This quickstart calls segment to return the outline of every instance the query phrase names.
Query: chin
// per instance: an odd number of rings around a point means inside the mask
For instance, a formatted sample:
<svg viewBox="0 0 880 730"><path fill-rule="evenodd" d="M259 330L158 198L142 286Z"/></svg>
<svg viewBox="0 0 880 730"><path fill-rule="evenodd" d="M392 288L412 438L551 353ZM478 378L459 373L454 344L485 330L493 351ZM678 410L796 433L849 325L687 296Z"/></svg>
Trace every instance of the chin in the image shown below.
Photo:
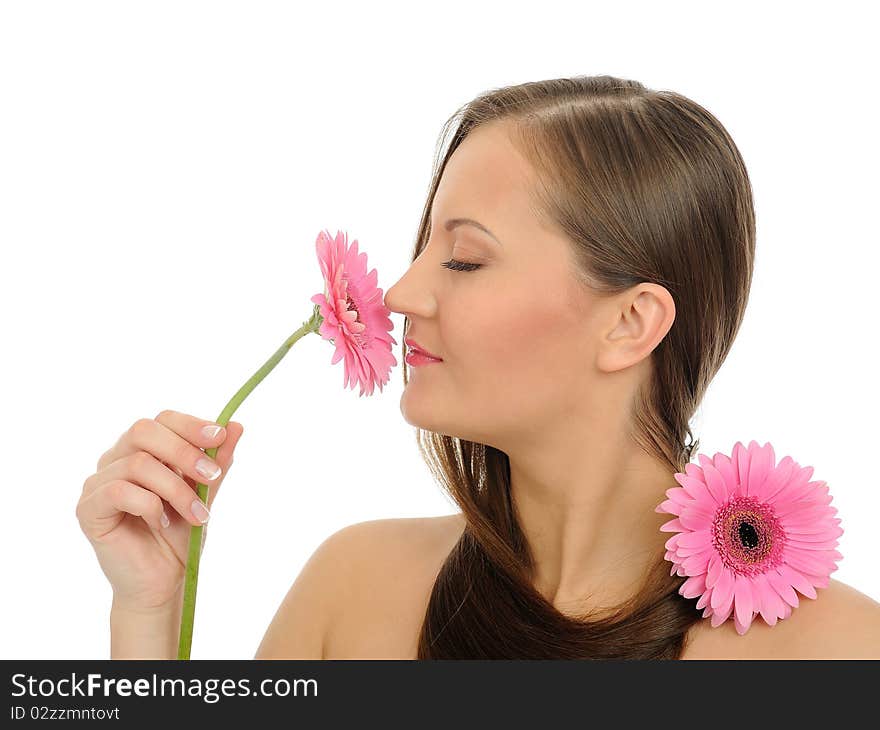
<svg viewBox="0 0 880 730"><path fill-rule="evenodd" d="M455 414L451 412L449 401L428 397L423 398L407 391L413 386L411 380L400 397L400 411L406 423L423 430L460 439L489 445L497 440L498 434L489 424L479 424L454 419ZM467 412L472 413L473 409L469 407Z"/></svg>
<svg viewBox="0 0 880 730"><path fill-rule="evenodd" d="M415 407L411 404L405 404L406 396L401 397L400 411L406 423L414 427L427 431L446 434L448 430L448 424L443 424L436 419L436 410L429 404L420 405Z"/></svg>
<svg viewBox="0 0 880 730"><path fill-rule="evenodd" d="M434 431L437 424L430 419L428 415L432 409L429 404L423 404L415 405L411 403L407 403L408 397L406 388L400 398L400 411L404 419L409 425L426 430Z"/></svg>

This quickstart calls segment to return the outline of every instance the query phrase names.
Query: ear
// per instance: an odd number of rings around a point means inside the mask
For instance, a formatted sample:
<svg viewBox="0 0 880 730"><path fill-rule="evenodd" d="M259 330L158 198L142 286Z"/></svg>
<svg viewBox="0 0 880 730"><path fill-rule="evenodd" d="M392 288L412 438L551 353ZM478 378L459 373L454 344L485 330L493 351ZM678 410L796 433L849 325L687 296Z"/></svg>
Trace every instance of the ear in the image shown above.
<svg viewBox="0 0 880 730"><path fill-rule="evenodd" d="M611 323L601 339L598 347L597 366L605 372L613 372L633 366L649 356L670 329L675 318L675 303L669 291L660 285L645 282L637 285L616 298L609 300Z"/></svg>

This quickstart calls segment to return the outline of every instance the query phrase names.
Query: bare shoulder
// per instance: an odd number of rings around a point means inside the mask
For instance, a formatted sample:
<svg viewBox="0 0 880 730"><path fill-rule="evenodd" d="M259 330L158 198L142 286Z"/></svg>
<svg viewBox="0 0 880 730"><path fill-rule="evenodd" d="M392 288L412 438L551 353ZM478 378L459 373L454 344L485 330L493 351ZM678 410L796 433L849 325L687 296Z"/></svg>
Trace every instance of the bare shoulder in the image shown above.
<svg viewBox="0 0 880 730"><path fill-rule="evenodd" d="M689 641L682 659L880 659L880 603L845 583L832 579L826 588L817 588L817 597L813 600L798 593L799 603L788 618L771 627L758 615L747 633L741 637L736 631L731 620L713 629L708 619L698 622L689 634Z"/></svg>
<svg viewBox="0 0 880 730"><path fill-rule="evenodd" d="M348 565L346 594L339 595L326 631L324 658L370 658L415 659L418 637L433 587L440 569L461 535L465 522L461 513L436 517L398 518L374 520L347 526L339 534Z"/></svg>
<svg viewBox="0 0 880 730"><path fill-rule="evenodd" d="M393 518L372 520L354 524L340 530L337 534L349 547L354 549L356 555L370 562L380 556L385 557L397 556L397 563L415 557L420 559L426 557L432 548L442 548L451 540L456 541L464 526L464 519L460 512L455 514L431 517Z"/></svg>
<svg viewBox="0 0 880 730"><path fill-rule="evenodd" d="M349 578L353 580L358 578L375 586L376 571L386 574L392 570L398 574L404 573L411 577L415 574L429 572L434 567L439 568L463 531L464 519L461 513L435 517L394 518L371 520L350 525L337 532L332 538L338 545L337 552L342 553L349 568Z"/></svg>
<svg viewBox="0 0 880 730"><path fill-rule="evenodd" d="M419 614L442 564L463 530L464 520L460 513L438 517L378 519L353 524L340 529L325 539L306 562L278 609L257 651L255 659L352 657L357 655L407 653L411 651L409 644L404 647L400 640L418 627ZM363 644L366 639L384 636L385 644L370 647ZM389 617L393 623L386 627Z"/></svg>
<svg viewBox="0 0 880 730"><path fill-rule="evenodd" d="M329 537L322 546L329 552L347 584L356 589L359 582L375 587L377 578L382 574L406 575L412 577L414 573L429 571L436 565L438 569L464 529L464 516L457 513L435 517L388 518L365 521L344 527ZM347 597L355 597L352 591Z"/></svg>
<svg viewBox="0 0 880 730"><path fill-rule="evenodd" d="M789 638L790 652L798 658L839 659L880 659L880 604L867 595L844 583L831 579L827 588L817 590L817 599L801 599L800 604L785 623L794 619L797 612L802 611L800 626L792 623Z"/></svg>

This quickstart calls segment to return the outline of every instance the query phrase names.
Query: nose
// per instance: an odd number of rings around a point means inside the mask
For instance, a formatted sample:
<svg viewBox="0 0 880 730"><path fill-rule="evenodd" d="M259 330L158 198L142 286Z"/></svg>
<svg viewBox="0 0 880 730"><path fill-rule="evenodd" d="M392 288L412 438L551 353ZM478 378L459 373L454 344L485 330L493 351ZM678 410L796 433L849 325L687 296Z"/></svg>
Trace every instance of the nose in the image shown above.
<svg viewBox="0 0 880 730"><path fill-rule="evenodd" d="M410 318L421 317L432 317L436 311L436 299L432 288L422 272L418 258L399 279L386 292L383 300L386 307L390 310L404 315Z"/></svg>

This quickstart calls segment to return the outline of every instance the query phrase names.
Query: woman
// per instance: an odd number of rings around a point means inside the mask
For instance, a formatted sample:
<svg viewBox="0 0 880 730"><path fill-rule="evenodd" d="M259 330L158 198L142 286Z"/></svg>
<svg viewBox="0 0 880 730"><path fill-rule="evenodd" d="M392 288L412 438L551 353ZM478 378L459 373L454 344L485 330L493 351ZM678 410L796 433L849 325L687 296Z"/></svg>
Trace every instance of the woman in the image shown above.
<svg viewBox="0 0 880 730"><path fill-rule="evenodd" d="M741 637L729 621L714 629L678 590L685 578L670 574L660 526L670 518L654 511L693 453L689 421L732 346L748 301L755 251L755 221L749 179L739 151L712 114L678 93L651 91L637 82L602 76L527 83L486 93L456 112L454 134L435 170L409 270L384 296L389 309L404 314L406 339L435 359L407 357L401 411L416 428L423 456L462 511L442 518L366 521L327 538L304 567L271 623L255 658L739 658L880 657L880 603L835 580L773 628L759 620ZM98 471L87 480L76 512L114 589L112 656L175 656L188 531L197 518L189 512L201 449L220 444L216 460L225 475L242 428L233 421L216 439L201 435L205 420L166 410L154 420L142 419L99 461ZM169 528L162 527L163 499L178 512Z"/></svg>

